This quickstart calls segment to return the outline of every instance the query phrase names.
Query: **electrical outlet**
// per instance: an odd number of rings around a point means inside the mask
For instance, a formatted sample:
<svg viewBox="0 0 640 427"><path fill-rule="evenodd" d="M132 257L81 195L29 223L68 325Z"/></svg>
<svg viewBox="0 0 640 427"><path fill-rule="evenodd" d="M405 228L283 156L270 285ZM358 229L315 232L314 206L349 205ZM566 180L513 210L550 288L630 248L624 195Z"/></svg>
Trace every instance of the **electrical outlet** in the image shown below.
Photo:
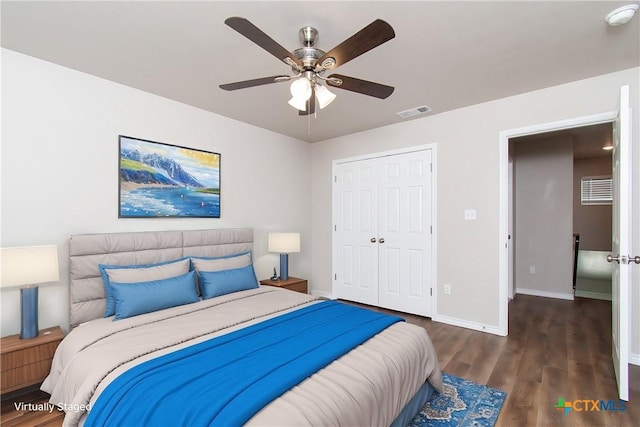
<svg viewBox="0 0 640 427"><path fill-rule="evenodd" d="M535 266L530 266L529 270L530 274L534 274L536 273L536 269Z"/></svg>
<svg viewBox="0 0 640 427"><path fill-rule="evenodd" d="M451 295L451 285L449 284L445 284L444 287L444 294L447 295Z"/></svg>

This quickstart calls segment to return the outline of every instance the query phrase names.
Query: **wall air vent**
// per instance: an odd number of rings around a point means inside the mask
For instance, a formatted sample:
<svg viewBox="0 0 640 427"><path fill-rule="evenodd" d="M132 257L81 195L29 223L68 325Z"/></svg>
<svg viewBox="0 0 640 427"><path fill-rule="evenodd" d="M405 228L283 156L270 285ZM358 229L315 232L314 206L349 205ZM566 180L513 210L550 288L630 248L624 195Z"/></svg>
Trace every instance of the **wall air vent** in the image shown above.
<svg viewBox="0 0 640 427"><path fill-rule="evenodd" d="M408 118L427 113L431 112L432 110L431 108L425 105L417 107L416 107L396 113L396 114L402 118Z"/></svg>

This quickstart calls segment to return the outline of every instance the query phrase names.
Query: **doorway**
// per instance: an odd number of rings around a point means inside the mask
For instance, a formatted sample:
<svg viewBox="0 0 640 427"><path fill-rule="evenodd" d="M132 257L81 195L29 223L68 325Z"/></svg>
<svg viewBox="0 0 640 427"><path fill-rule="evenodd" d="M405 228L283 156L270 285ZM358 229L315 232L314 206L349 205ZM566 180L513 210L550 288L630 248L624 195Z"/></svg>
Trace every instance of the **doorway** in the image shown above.
<svg viewBox="0 0 640 427"><path fill-rule="evenodd" d="M607 201L590 196L589 184L600 187L611 182L612 164L611 150L612 123L602 123L593 125L533 134L509 139L510 185L514 187L510 214L510 271L510 295L517 293L570 300L576 296L611 300L611 278L598 277L612 266L605 260L611 249L611 236L612 216L611 199ZM598 274L585 268L586 257L592 258L589 262L591 270L596 267Z"/></svg>
<svg viewBox="0 0 640 427"><path fill-rule="evenodd" d="M501 335L508 335L508 327L509 273L509 254L510 246L509 219L510 215L509 196L509 139L547 132L559 131L587 126L613 122L616 118L618 112L611 112L576 118L502 131L499 136L499 246L499 324L498 328Z"/></svg>
<svg viewBox="0 0 640 427"><path fill-rule="evenodd" d="M501 247L499 258L500 276L501 314L508 314L507 299L508 243L506 231L508 230L507 180L509 139L513 137L531 135L545 131L560 130L611 122L613 126L612 145L612 176L611 185L613 190L611 195L612 207L612 247L613 253L605 259L612 264L612 357L620 399L628 401L629 328L631 326L629 312L631 289L631 273L628 262L633 230L631 218L638 213L632 207L634 182L631 178L634 161L631 156L631 116L629 85L620 87L616 110L612 112L526 128L500 132L499 149L499 175L501 179L499 183L499 196L500 204L499 227L504 244L504 251Z"/></svg>

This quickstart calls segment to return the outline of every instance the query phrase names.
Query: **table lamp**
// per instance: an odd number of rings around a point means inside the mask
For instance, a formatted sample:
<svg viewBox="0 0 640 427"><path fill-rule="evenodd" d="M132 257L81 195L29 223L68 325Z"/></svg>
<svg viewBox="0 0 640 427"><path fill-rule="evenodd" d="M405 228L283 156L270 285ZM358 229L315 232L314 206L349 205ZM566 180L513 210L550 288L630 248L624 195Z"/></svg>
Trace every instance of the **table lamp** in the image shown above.
<svg viewBox="0 0 640 427"><path fill-rule="evenodd" d="M268 248L269 252L273 252L280 253L280 280L288 280L288 254L300 252L300 233L269 233L268 238Z"/></svg>
<svg viewBox="0 0 640 427"><path fill-rule="evenodd" d="M16 247L0 248L1 263L0 280L0 287L15 287L20 286L21 306L21 322L20 339L27 339L37 337L39 333L38 320L38 284L59 281L59 273L57 245L46 245L44 246Z"/></svg>

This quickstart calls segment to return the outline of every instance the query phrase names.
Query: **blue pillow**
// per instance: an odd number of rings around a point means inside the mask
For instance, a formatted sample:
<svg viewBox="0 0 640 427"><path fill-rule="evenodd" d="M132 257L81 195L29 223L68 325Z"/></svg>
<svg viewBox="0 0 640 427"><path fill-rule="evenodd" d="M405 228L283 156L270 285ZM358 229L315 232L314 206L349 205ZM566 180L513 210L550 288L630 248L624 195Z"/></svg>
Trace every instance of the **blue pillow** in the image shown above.
<svg viewBox="0 0 640 427"><path fill-rule="evenodd" d="M195 285L195 272L191 271L183 275L171 278L137 283L122 283L110 282L115 302L115 320L122 319L167 308L183 305L199 301Z"/></svg>
<svg viewBox="0 0 640 427"><path fill-rule="evenodd" d="M257 279L252 265L240 268L224 270L212 272L198 272L200 286L204 299L207 299L231 293L249 289L258 288Z"/></svg>
<svg viewBox="0 0 640 427"><path fill-rule="evenodd" d="M202 271L208 272L213 271L218 271L245 267L252 264L252 257L251 250L243 253L223 256L219 257L190 257L192 269L196 270L198 273ZM200 289L199 280L197 280L197 286L199 295L203 295Z"/></svg>
<svg viewBox="0 0 640 427"><path fill-rule="evenodd" d="M150 264L128 265L109 265L99 264L99 268L104 284L106 299L105 318L115 314L115 303L110 282L110 275L108 271L119 270L115 275L117 278L113 281L121 283L136 283L146 281L165 279L184 274L191 270L190 265L190 261L187 257L182 259ZM126 274L129 270L132 274Z"/></svg>

